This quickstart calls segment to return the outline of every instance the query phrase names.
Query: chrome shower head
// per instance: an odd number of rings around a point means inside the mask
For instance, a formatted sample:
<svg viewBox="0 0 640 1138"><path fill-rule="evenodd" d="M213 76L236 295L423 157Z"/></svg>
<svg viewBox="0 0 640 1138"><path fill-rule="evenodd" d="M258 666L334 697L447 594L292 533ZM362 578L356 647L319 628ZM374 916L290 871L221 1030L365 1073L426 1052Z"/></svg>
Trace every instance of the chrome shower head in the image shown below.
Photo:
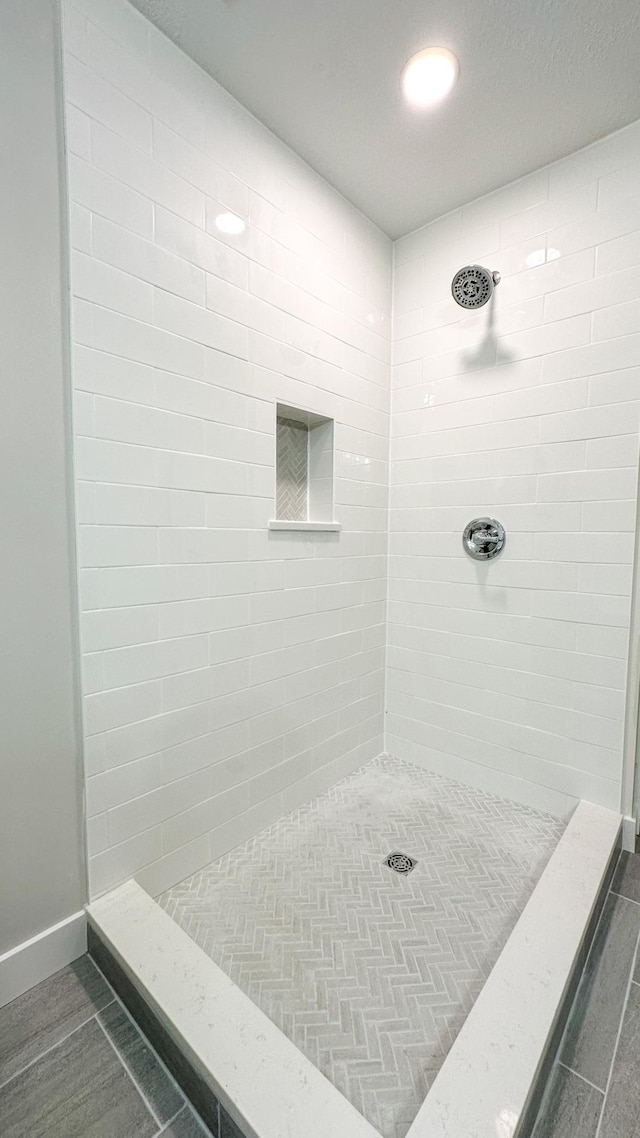
<svg viewBox="0 0 640 1138"><path fill-rule="evenodd" d="M452 295L457 304L468 309L473 309L481 307L488 302L492 295L494 287L500 282L500 272L491 272L480 265L470 265L464 267L455 274L451 287Z"/></svg>

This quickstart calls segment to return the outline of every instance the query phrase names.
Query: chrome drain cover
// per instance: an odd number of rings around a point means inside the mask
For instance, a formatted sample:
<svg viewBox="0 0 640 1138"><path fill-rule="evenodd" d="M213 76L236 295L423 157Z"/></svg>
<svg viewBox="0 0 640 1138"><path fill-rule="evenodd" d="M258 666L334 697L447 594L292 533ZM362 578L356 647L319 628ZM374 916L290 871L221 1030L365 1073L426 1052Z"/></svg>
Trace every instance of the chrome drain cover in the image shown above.
<svg viewBox="0 0 640 1138"><path fill-rule="evenodd" d="M404 853L397 851L393 851L385 858L383 864L397 873L405 875L411 872L417 864L417 861Z"/></svg>

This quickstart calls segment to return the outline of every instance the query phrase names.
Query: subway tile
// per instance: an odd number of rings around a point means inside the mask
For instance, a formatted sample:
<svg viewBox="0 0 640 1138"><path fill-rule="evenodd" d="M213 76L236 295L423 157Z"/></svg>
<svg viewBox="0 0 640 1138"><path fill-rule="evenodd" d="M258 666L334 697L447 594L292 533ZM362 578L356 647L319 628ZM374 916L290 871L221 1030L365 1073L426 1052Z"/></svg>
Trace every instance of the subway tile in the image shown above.
<svg viewBox="0 0 640 1138"><path fill-rule="evenodd" d="M200 228L155 203L154 207L155 225L154 235L155 241L160 248L174 254L211 274L219 277L239 287L248 288L248 260L246 256L213 236L203 232Z"/></svg>
<svg viewBox="0 0 640 1138"><path fill-rule="evenodd" d="M149 40L148 23L135 9L125 5L115 4L107 0L74 0L75 5L87 18L93 24L122 46L141 63L147 59L149 52Z"/></svg>
<svg viewBox="0 0 640 1138"><path fill-rule="evenodd" d="M89 883L91 895L96 896L137 874L141 869L162 856L162 840L160 827L143 830L129 840L115 843L110 832L110 847L99 853L91 851L89 858Z"/></svg>
<svg viewBox="0 0 640 1138"><path fill-rule="evenodd" d="M156 296L155 319L159 327L188 341L192 341L244 359L248 359L248 344L247 331L243 326L216 313L168 293L158 292Z"/></svg>
<svg viewBox="0 0 640 1138"><path fill-rule="evenodd" d="M502 215L504 219L501 224L501 244L508 247L540 233L546 239L546 231L595 211L598 197L598 184L595 179L571 189L565 193L555 193L547 199L522 210Z"/></svg>
<svg viewBox="0 0 640 1138"><path fill-rule="evenodd" d="M65 119L66 137L66 142L69 154L74 155L86 161L90 161L90 118L76 107L69 103L66 107Z"/></svg>
<svg viewBox="0 0 640 1138"><path fill-rule="evenodd" d="M629 160L628 155L633 153L638 144L638 133L637 124L633 124L592 145L584 148L554 164L550 168L549 195L565 192L595 178L600 178L626 164Z"/></svg>
<svg viewBox="0 0 640 1138"><path fill-rule="evenodd" d="M203 150L189 142L184 131L177 132L157 123L154 130L153 152L156 159L201 190L207 197L215 199L228 209L244 218L248 214L249 194L247 186L230 172L207 157Z"/></svg>
<svg viewBox="0 0 640 1138"><path fill-rule="evenodd" d="M605 340L629 336L636 332L640 324L640 303L635 299L624 303L614 304L593 314L592 337L594 341Z"/></svg>
<svg viewBox="0 0 640 1138"><path fill-rule="evenodd" d="M153 206L151 200L134 189L84 160L85 154L79 157L72 153L68 160L69 191L71 200L85 207L94 213L105 217L142 236L151 236L153 229Z"/></svg>
<svg viewBox="0 0 640 1138"><path fill-rule="evenodd" d="M141 363L175 372L196 379L204 377L204 351L201 344L161 328L152 326L107 309L92 307L89 313L92 319L90 329L84 338L77 337L76 342Z"/></svg>
<svg viewBox="0 0 640 1138"><path fill-rule="evenodd" d="M201 420L191 416L184 416L160 409L97 396L95 402L95 436L117 442L129 443L159 451L171 451L184 452L190 455L205 453L205 429Z"/></svg>
<svg viewBox="0 0 640 1138"><path fill-rule="evenodd" d="M87 115L120 136L137 149L147 154L151 154L152 118L140 105L129 98L109 82L104 81L92 68L69 56L65 66L65 94L70 104L78 108Z"/></svg>
<svg viewBox="0 0 640 1138"><path fill-rule="evenodd" d="M131 50L131 42L129 38L123 42L106 29L90 24L88 40L88 60L91 67L135 102L153 114L154 119L166 122L198 145L202 145L204 137L203 109L184 96L180 89L169 85L161 77L153 66L151 44L145 58ZM150 40L154 30L149 26ZM154 131L158 125L156 121Z"/></svg>
<svg viewBox="0 0 640 1138"><path fill-rule="evenodd" d="M85 62L87 53L87 20L76 8L70 5L66 5L63 14L63 43L64 51Z"/></svg>
<svg viewBox="0 0 640 1138"><path fill-rule="evenodd" d="M103 743L104 755L103 769L109 769L155 753L206 734L210 727L209 707L203 703L171 713L164 713L147 720L110 730L100 737Z"/></svg>
<svg viewBox="0 0 640 1138"><path fill-rule="evenodd" d="M640 226L640 197L626 201L624 209L616 208L613 204L605 210L599 211L593 216L574 221L548 232L548 242L550 246L558 249L563 256L587 247L596 246L637 230Z"/></svg>
<svg viewBox="0 0 640 1138"><path fill-rule="evenodd" d="M113 608L83 613L81 620L81 631L83 650L89 652L117 648L131 644L144 644L156 639L158 632L158 606L144 605L140 607Z"/></svg>
<svg viewBox="0 0 640 1138"><path fill-rule="evenodd" d="M115 768L97 773L87 780L87 809L89 817L102 816L108 811L130 800L151 792L162 784L162 766L161 757L156 754L138 759Z"/></svg>
<svg viewBox="0 0 640 1138"><path fill-rule="evenodd" d="M93 163L101 170L127 185L151 201L155 201L202 228L204 224L204 195L179 176L168 170L149 156L138 151L112 132L99 124L92 123L91 145Z"/></svg>
<svg viewBox="0 0 640 1138"><path fill-rule="evenodd" d="M223 849L244 825L266 824L295 798L293 777L313 792L312 754L338 770L379 736L386 568L390 244L310 172L299 169L263 129L132 8L105 0L83 0L68 39L74 103L69 105L72 241L76 250L73 377L76 388L84 650L93 688L88 750L92 797L91 880L96 891L138 872L157 890ZM499 737L485 777L537 782L542 803L584 796L615 805L635 491L629 477L637 462L635 291L640 217L629 195L638 133L631 128L425 227L395 244L396 296L389 635L403 687L390 683L390 709L407 753L464 773L486 761L485 726ZM337 498L341 535L268 534L273 506L273 414L276 399L336 418ZM494 309L463 315L448 295L451 276L460 263L474 258L502 270ZM509 533L505 557L479 571L460 552L460 533L471 511L499 515ZM215 218L228 210L248 221L241 236L222 235ZM486 678L488 716L478 713L476 673ZM253 773L251 793L239 787Z"/></svg>
<svg viewBox="0 0 640 1138"><path fill-rule="evenodd" d="M104 218L96 217L93 226L93 255L99 260L110 264L155 286L197 303L204 303L204 273L196 266L159 247L157 243L145 240Z"/></svg>
<svg viewBox="0 0 640 1138"><path fill-rule="evenodd" d="M87 734L95 734L117 727L149 718L161 711L161 688L159 682L147 682L86 696L84 700L85 725Z"/></svg>
<svg viewBox="0 0 640 1138"><path fill-rule="evenodd" d="M611 406L572 410L557 414L551 414L543 416L540 423L540 441L546 443L605 437L624 433L626 424L637 421L640 405L635 401L627 403L617 403Z"/></svg>
<svg viewBox="0 0 640 1138"><path fill-rule="evenodd" d="M78 550L79 564L83 566L116 566L149 565L157 562L157 531L149 527L135 528L137 527L89 526L78 526Z"/></svg>
<svg viewBox="0 0 640 1138"><path fill-rule="evenodd" d="M104 683L106 689L114 688L165 676L196 670L209 663L208 639L204 635L121 647L106 651L103 655Z"/></svg>
<svg viewBox="0 0 640 1138"><path fill-rule="evenodd" d="M71 282L74 296L141 321L151 322L153 311L153 290L149 284L83 253L75 251L71 259Z"/></svg>
<svg viewBox="0 0 640 1138"><path fill-rule="evenodd" d="M640 264L640 229L598 245L596 252L596 276L615 273Z"/></svg>
<svg viewBox="0 0 640 1138"><path fill-rule="evenodd" d="M640 265L622 271L610 273L558 291L549 293L545 299L545 321L553 321L570 317L583 313L596 312L597 317L601 317L599 310L619 305L624 302L635 298L640 284Z"/></svg>

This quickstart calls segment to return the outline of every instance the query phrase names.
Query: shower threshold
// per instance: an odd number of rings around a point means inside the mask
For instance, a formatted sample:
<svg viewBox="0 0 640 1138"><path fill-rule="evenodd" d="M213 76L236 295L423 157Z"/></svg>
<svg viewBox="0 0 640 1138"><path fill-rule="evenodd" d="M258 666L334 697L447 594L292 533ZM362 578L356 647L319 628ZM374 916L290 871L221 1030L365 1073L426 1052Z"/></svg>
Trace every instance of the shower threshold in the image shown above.
<svg viewBox="0 0 640 1138"><path fill-rule="evenodd" d="M494 1138L525 1134L546 1060L584 958L619 842L620 816L581 802L558 842L558 821L384 757L344 780L327 794L174 888L157 902L131 881L89 905L89 920L100 942L227 1114L229 1134L258 1138L326 1138L338 1134L356 1138ZM272 911L277 934L288 899L276 886L284 880L313 924L321 892L326 920L324 947L339 945L333 969L348 981L340 926L365 920L364 895L369 905L374 983L394 981L380 952L380 932L397 929L399 915L410 914L410 936L394 941L399 1006L394 1063L404 1054L425 1100L411 1104L405 1117L391 1094L391 1113L384 1114L384 1083L370 1053L360 1048L350 1084L347 1050L333 1027L326 1029L321 1056L305 1045L301 1024L323 1024L298 997L311 986L298 960L288 960L286 947L274 957L264 913ZM449 990L435 1001L448 1046L410 1032L433 1007L424 987L404 977L400 958L406 950L428 982L425 960L436 960L448 968L448 936L457 937L456 902L469 916L474 936L462 945L462 966L449 972L463 992L458 1008ZM491 828L491 815L502 816L520 855L527 845L543 863L556 845L537 883L518 878L514 846L491 846L471 885L477 896L485 885L489 904L471 901L461 892L475 838ZM466 854L451 837L454 794L463 796L470 835ZM390 850L401 850L418 862L410 876L396 875L383 863ZM378 810L386 801L387 817L403 818L402 844L392 841ZM451 879L451 855L434 864L434 849L448 845L465 872ZM403 1051L402 1017L417 992L419 1019L406 1022L406 1047ZM504 919L523 892L530 896L516 923ZM420 914L438 903L445 916L422 926ZM347 836L350 825L361 854L356 866ZM321 954L317 974L338 985ZM503 885L499 904L490 903L496 890L484 867ZM319 850L305 885L300 879L313 849ZM290 978L290 998L283 999L280 966ZM435 958L422 950L436 927ZM429 798L431 826L427 829L419 811ZM384 1020L391 1018L382 993L379 997ZM302 931L289 923L284 941ZM363 988L353 994L354 1006L363 1003ZM339 843L343 861L337 859L331 841ZM356 958L363 947L357 936L353 948ZM285 1005L281 1019L273 1009Z"/></svg>

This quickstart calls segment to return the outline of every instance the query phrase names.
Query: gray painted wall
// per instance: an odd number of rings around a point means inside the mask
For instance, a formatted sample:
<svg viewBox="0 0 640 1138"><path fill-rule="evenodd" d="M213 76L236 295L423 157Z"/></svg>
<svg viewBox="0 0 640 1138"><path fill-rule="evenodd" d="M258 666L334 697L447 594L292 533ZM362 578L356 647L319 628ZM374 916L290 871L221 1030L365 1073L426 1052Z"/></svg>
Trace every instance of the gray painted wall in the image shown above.
<svg viewBox="0 0 640 1138"><path fill-rule="evenodd" d="M2 158L0 197L0 859L0 954L81 908L84 898L83 844L80 801L79 747L76 719L75 643L68 443L67 373L64 336L66 284L61 235L63 207L56 0L10 0L0 5L0 143Z"/></svg>

